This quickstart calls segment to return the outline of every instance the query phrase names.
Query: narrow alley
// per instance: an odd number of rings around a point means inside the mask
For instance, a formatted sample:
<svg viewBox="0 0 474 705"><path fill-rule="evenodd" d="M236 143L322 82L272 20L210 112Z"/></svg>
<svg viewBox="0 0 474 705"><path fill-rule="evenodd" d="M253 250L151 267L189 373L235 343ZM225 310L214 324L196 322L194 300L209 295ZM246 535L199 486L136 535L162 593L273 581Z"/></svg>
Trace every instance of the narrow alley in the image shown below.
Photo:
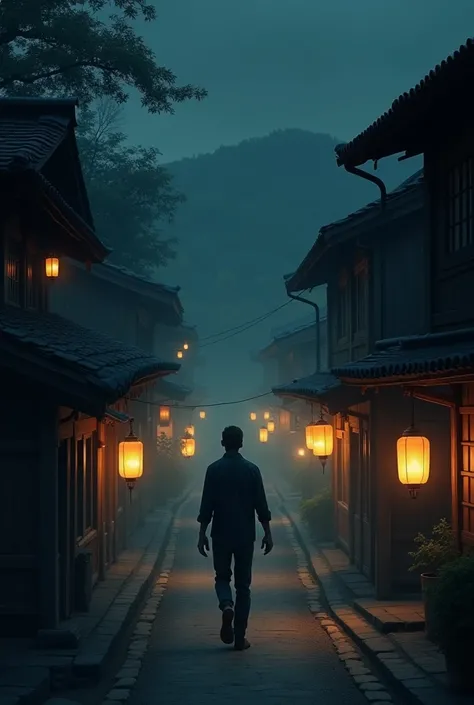
<svg viewBox="0 0 474 705"><path fill-rule="evenodd" d="M273 553L263 557L257 540L253 585L253 603L248 635L252 647L249 651L237 653L219 641L220 618L213 589L212 558L204 559L196 551L197 531L198 493L194 494L182 508L177 526L174 564L168 577L165 571L158 583L168 583L154 621L149 642L137 680L133 680L138 655L144 642L138 629L136 648L131 642L128 658L120 675L129 676L131 705L149 705L160 700L168 705L205 703L240 702L284 703L291 701L303 704L321 702L327 705L348 703L355 705L366 702L337 654L332 641L308 610L308 592L299 580L297 557L285 520L279 513L277 496L270 490L269 501L273 510L275 547ZM152 595L142 614L151 621L157 598ZM170 550L168 568L173 555Z"/></svg>

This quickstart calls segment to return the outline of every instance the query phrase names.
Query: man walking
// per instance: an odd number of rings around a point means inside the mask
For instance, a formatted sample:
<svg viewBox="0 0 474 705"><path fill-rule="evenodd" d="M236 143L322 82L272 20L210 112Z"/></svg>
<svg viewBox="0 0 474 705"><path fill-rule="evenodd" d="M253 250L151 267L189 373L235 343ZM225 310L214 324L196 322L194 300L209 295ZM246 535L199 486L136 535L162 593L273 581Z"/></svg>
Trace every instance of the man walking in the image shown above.
<svg viewBox="0 0 474 705"><path fill-rule="evenodd" d="M234 644L234 649L240 651L251 647L245 636L250 608L250 591L254 545L256 539L255 513L265 532L261 546L266 556L273 549L273 542L270 528L271 514L268 507L261 474L258 467L244 458L239 452L243 444L243 431L235 425L224 428L221 444L226 449L223 457L210 465L206 473L198 521L201 525L197 549L206 558L210 546L205 532L212 519L211 537L215 575L215 587L222 615L220 638L226 644ZM234 559L235 611L230 582L232 575L232 558Z"/></svg>

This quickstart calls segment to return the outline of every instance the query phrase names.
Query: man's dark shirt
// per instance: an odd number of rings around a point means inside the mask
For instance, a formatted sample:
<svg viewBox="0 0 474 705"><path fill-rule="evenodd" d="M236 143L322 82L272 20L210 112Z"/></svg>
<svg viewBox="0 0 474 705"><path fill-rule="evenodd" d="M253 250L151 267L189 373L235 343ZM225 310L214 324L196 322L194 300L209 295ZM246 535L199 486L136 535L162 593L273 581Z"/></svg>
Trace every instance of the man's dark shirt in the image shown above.
<svg viewBox="0 0 474 705"><path fill-rule="evenodd" d="M261 474L258 467L244 458L238 451L227 451L223 457L209 466L206 473L198 522L208 525L212 521L211 535L213 539L222 540L234 543L252 542L256 540L255 513L261 523L271 521L271 514L268 507Z"/></svg>

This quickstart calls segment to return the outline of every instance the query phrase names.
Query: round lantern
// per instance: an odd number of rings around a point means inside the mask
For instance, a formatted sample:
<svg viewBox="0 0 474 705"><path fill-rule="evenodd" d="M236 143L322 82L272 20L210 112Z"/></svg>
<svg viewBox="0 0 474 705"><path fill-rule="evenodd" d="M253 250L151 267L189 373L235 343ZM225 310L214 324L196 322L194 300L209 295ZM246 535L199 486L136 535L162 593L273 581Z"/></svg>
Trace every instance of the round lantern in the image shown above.
<svg viewBox="0 0 474 705"><path fill-rule="evenodd" d="M268 421L270 418L270 413L269 411L265 411L263 416L264 420Z"/></svg>
<svg viewBox="0 0 474 705"><path fill-rule="evenodd" d="M169 424L170 420L170 407L168 406L160 406L159 411L159 417L160 425L164 426Z"/></svg>
<svg viewBox="0 0 474 705"><path fill-rule="evenodd" d="M205 419L206 417L206 412L203 410L202 409L199 413L199 417L202 419Z"/></svg>
<svg viewBox="0 0 474 705"><path fill-rule="evenodd" d="M143 474L143 443L135 435L133 431L133 419L130 422L130 431L127 437L119 444L118 463L118 469L120 477L124 479L130 492L130 502L131 500L131 494L136 482Z"/></svg>
<svg viewBox="0 0 474 705"><path fill-rule="evenodd" d="M312 435L312 446L313 454L319 458L324 472L327 459L333 452L333 429L332 425L327 423L322 417L319 421L311 425L313 426Z"/></svg>
<svg viewBox="0 0 474 705"><path fill-rule="evenodd" d="M262 443L266 443L268 440L268 429L265 427L261 427L259 430L259 441Z"/></svg>
<svg viewBox="0 0 474 705"><path fill-rule="evenodd" d="M45 273L47 278L57 278L59 275L59 259L56 257L49 257L45 259Z"/></svg>
<svg viewBox="0 0 474 705"><path fill-rule="evenodd" d="M397 454L398 476L399 480L408 490L411 497L416 498L418 491L422 485L426 484L429 478L430 470L430 443L427 438L419 434L413 426L410 426L397 441Z"/></svg>
<svg viewBox="0 0 474 705"><path fill-rule="evenodd" d="M189 345L186 341L183 346L184 351L185 350L188 350L189 349Z"/></svg>
<svg viewBox="0 0 474 705"><path fill-rule="evenodd" d="M251 421L255 421L257 417L256 413L255 412L251 412L250 415L250 419Z"/></svg>
<svg viewBox="0 0 474 705"><path fill-rule="evenodd" d="M189 458L195 455L195 439L190 436L186 436L181 439L181 452L184 457Z"/></svg>
<svg viewBox="0 0 474 705"><path fill-rule="evenodd" d="M303 448L299 448L297 451L297 455L300 457L304 457L306 453L306 450Z"/></svg>
<svg viewBox="0 0 474 705"><path fill-rule="evenodd" d="M195 433L195 429L193 425L191 425L185 428L185 434L190 436L193 437L194 437Z"/></svg>
<svg viewBox="0 0 474 705"><path fill-rule="evenodd" d="M178 359L182 359L183 357L183 352L182 350L178 350L177 353L177 357Z"/></svg>
<svg viewBox="0 0 474 705"><path fill-rule="evenodd" d="M267 428L269 433L273 433L275 430L275 424L274 420L269 420L267 424Z"/></svg>

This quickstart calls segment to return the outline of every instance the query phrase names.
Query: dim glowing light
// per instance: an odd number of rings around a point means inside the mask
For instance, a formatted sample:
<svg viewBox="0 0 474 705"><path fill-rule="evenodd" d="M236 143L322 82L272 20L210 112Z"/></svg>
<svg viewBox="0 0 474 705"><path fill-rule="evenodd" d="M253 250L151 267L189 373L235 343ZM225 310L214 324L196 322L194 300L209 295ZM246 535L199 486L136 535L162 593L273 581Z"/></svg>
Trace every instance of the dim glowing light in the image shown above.
<svg viewBox="0 0 474 705"><path fill-rule="evenodd" d="M188 350L189 349L189 345L186 341L183 345L183 349L186 350Z"/></svg>
<svg viewBox="0 0 474 705"><path fill-rule="evenodd" d="M268 429L265 427L261 427L259 430L259 441L262 443L266 443L268 440Z"/></svg>
<svg viewBox="0 0 474 705"><path fill-rule="evenodd" d="M183 357L183 352L182 350L178 350L177 353L177 357L178 359L182 359Z"/></svg>
<svg viewBox="0 0 474 705"><path fill-rule="evenodd" d="M255 421L257 418L257 414L255 412L251 412L250 415L250 419L251 421Z"/></svg>
<svg viewBox="0 0 474 705"><path fill-rule="evenodd" d="M264 420L268 421L270 418L270 413L269 411L265 411L263 416Z"/></svg>
<svg viewBox="0 0 474 705"><path fill-rule="evenodd" d="M130 498L136 482L143 474L143 444L135 435L133 431L133 419L130 422L130 431L128 435L123 441L119 443L118 462L119 464L118 469L120 477L124 479L130 492Z"/></svg>
<svg viewBox="0 0 474 705"><path fill-rule="evenodd" d="M417 433L413 426L410 426L397 441L397 456L398 476L399 480L408 490L412 498L416 498L417 493L421 486L427 483L430 475L430 443L427 438Z"/></svg>
<svg viewBox="0 0 474 705"><path fill-rule="evenodd" d="M189 425L185 430L185 434L190 436L194 437L195 433L195 428L193 425Z"/></svg>
<svg viewBox="0 0 474 705"><path fill-rule="evenodd" d="M267 424L267 428L269 433L274 433L275 429L275 424L274 420L269 420Z"/></svg>
<svg viewBox="0 0 474 705"><path fill-rule="evenodd" d="M168 406L160 406L159 413L159 420L161 425L165 425L169 424L170 420L170 407Z"/></svg>
<svg viewBox="0 0 474 705"><path fill-rule="evenodd" d="M302 448L299 448L297 451L297 455L300 457L304 457L306 454L306 449Z"/></svg>
<svg viewBox="0 0 474 705"><path fill-rule="evenodd" d="M47 278L57 278L59 275L59 259L56 257L49 257L45 259L45 273Z"/></svg>
<svg viewBox="0 0 474 705"><path fill-rule="evenodd" d="M206 412L203 410L202 409L199 413L199 417L202 419L206 419Z"/></svg>

